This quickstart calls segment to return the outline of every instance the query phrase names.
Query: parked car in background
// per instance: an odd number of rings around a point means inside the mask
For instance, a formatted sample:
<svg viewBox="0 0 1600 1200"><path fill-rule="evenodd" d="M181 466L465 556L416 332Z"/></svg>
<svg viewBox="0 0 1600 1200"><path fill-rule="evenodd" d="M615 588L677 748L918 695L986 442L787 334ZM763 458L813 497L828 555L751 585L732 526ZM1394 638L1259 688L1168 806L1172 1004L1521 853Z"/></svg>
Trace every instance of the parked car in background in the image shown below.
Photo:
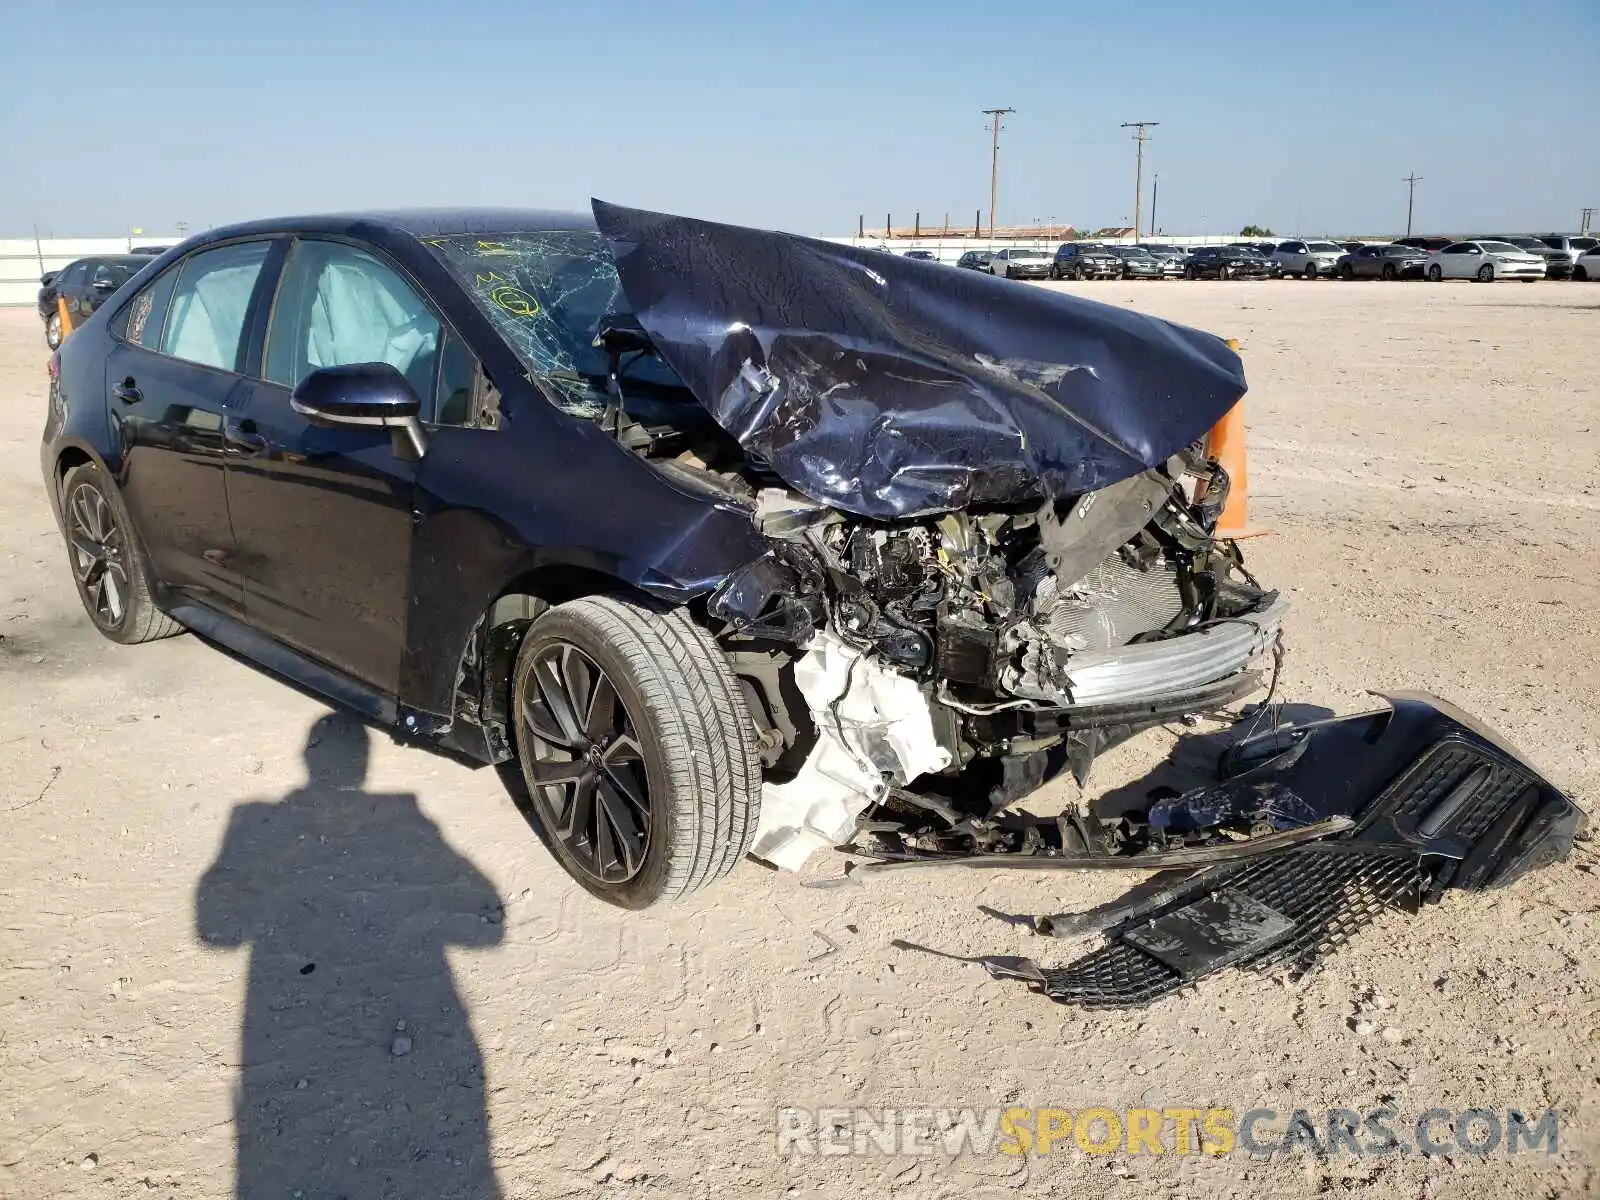
<svg viewBox="0 0 1600 1200"><path fill-rule="evenodd" d="M1393 244L1412 246L1423 250L1431 254L1452 244L1459 239L1433 235L1408 235L1394 240Z"/></svg>
<svg viewBox="0 0 1600 1200"><path fill-rule="evenodd" d="M1567 252L1550 246L1541 239L1526 235L1491 234L1487 235L1477 235L1467 240L1482 241L1498 241L1508 243L1540 258L1546 263L1546 278L1569 279L1573 270L1573 260Z"/></svg>
<svg viewBox="0 0 1600 1200"><path fill-rule="evenodd" d="M1052 262L1050 255L1041 250L1013 248L1008 247L993 255L990 262L991 273L998 277L1011 279L1034 278L1042 279L1049 276Z"/></svg>
<svg viewBox="0 0 1600 1200"><path fill-rule="evenodd" d="M133 255L154 256L158 256L164 253L172 247L169 246L138 246L130 248L129 253Z"/></svg>
<svg viewBox="0 0 1600 1200"><path fill-rule="evenodd" d="M1184 263L1184 278L1192 280L1245 278L1264 279L1270 277L1272 269L1269 260L1252 247L1211 246L1197 248Z"/></svg>
<svg viewBox="0 0 1600 1200"><path fill-rule="evenodd" d="M1579 281L1600 280L1600 243L1583 252L1577 259L1574 265L1573 279Z"/></svg>
<svg viewBox="0 0 1600 1200"><path fill-rule="evenodd" d="M38 295L40 315L44 323L46 342L51 349L56 349L71 330L82 323L127 280L152 261L149 257L137 255L113 255L79 259L57 272L41 276L42 286Z"/></svg>
<svg viewBox="0 0 1600 1200"><path fill-rule="evenodd" d="M1283 265L1272 258L1276 247L1276 243L1241 242L1228 243L1233 248L1243 248L1253 250L1261 255L1268 262L1270 278L1281 278L1284 273Z"/></svg>
<svg viewBox="0 0 1600 1200"><path fill-rule="evenodd" d="M1354 253L1358 251L1368 244L1360 241L1343 241L1338 243L1343 248L1346 253Z"/></svg>
<svg viewBox="0 0 1600 1200"><path fill-rule="evenodd" d="M1163 277L1175 278L1183 276L1183 265L1189 253L1187 249L1173 245L1157 244L1148 244L1143 247L1157 262L1161 268Z"/></svg>
<svg viewBox="0 0 1600 1200"><path fill-rule="evenodd" d="M1143 247L1135 245L1108 246L1108 250L1122 262L1122 279L1160 279L1163 273L1160 262Z"/></svg>
<svg viewBox="0 0 1600 1200"><path fill-rule="evenodd" d="M1433 282L1449 279L1475 279L1481 282L1491 282L1497 279L1518 279L1531 283L1545 277L1546 263L1544 258L1512 244L1497 240L1468 240L1453 243L1431 255L1426 268L1426 278Z"/></svg>
<svg viewBox="0 0 1600 1200"><path fill-rule="evenodd" d="M963 252L956 264L957 268L980 271L987 273L990 269L991 251L973 251Z"/></svg>
<svg viewBox="0 0 1600 1200"><path fill-rule="evenodd" d="M1308 241L1293 239L1279 243L1271 256L1274 261L1281 264L1285 275L1293 275L1311 279L1334 274L1339 258L1346 252L1340 245L1327 241Z"/></svg>
<svg viewBox="0 0 1600 1200"><path fill-rule="evenodd" d="M1386 245L1363 245L1338 259L1336 271L1340 278L1346 280L1370 278L1392 280L1422 278L1429 255L1416 247L1390 244Z"/></svg>
<svg viewBox="0 0 1600 1200"><path fill-rule="evenodd" d="M1572 260L1575 266L1580 257L1600 247L1600 239L1586 235L1545 234L1539 236L1539 240L1552 248L1561 250Z"/></svg>
<svg viewBox="0 0 1600 1200"><path fill-rule="evenodd" d="M1050 277L1054 279L1102 279L1119 278L1122 273L1122 260L1112 253L1105 246L1093 243L1063 243L1057 250L1050 268Z"/></svg>
<svg viewBox="0 0 1600 1200"><path fill-rule="evenodd" d="M938 257L934 252L923 249L912 249L904 252L903 256L909 259L932 262L939 262Z"/></svg>

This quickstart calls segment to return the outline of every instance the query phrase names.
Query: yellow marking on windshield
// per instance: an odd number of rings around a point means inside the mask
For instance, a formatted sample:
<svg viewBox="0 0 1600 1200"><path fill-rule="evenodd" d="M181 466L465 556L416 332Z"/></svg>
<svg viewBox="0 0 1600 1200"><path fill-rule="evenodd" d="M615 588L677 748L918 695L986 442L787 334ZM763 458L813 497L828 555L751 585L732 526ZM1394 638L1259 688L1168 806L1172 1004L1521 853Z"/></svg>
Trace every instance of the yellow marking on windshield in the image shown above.
<svg viewBox="0 0 1600 1200"><path fill-rule="evenodd" d="M537 316L540 310L537 300L522 289L513 285L503 285L493 289L489 294L489 300L511 315L526 318Z"/></svg>

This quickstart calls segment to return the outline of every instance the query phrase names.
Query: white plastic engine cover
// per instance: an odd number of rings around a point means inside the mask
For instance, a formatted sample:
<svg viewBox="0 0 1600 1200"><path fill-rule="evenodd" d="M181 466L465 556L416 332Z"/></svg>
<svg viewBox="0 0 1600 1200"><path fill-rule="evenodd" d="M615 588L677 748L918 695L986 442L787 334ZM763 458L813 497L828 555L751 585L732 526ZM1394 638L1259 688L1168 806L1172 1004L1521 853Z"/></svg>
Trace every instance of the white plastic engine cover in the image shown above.
<svg viewBox="0 0 1600 1200"><path fill-rule="evenodd" d="M915 682L857 650L830 632L817 634L795 667L795 679L818 730L819 738L795 777L787 783L763 785L761 812L751 853L783 869L798 870L815 850L847 842L861 812L882 797L889 783L903 786L922 774L944 768L951 759L935 739L927 701Z"/></svg>

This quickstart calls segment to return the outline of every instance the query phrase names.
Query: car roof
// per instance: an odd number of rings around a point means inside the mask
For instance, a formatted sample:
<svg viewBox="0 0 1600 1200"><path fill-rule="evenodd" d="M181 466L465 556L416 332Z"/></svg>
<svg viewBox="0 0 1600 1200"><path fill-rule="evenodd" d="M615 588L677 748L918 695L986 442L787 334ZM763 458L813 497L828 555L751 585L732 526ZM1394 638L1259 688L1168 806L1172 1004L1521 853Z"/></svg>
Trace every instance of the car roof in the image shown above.
<svg viewBox="0 0 1600 1200"><path fill-rule="evenodd" d="M85 256L68 263L65 267L57 269L57 274L81 263L86 264L125 264L142 266L153 260L147 255L124 254L101 254Z"/></svg>
<svg viewBox="0 0 1600 1200"><path fill-rule="evenodd" d="M465 234L493 234L536 231L595 231L597 227L591 212L522 208L472 207L364 210L263 219L216 228L203 236L206 242L245 235L273 233L333 233L357 235L376 232L405 234L417 239Z"/></svg>

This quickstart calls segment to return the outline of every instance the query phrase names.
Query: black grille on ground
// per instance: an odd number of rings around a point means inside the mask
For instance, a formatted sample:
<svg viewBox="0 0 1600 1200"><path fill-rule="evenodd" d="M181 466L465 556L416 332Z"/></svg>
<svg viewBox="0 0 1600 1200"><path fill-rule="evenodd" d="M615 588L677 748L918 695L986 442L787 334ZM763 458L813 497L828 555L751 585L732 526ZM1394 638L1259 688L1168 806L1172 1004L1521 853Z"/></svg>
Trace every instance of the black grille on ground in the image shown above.
<svg viewBox="0 0 1600 1200"><path fill-rule="evenodd" d="M1363 829L1386 817L1408 832L1421 823L1448 797L1451 791L1482 767L1489 772L1473 793L1449 819L1445 827L1452 833L1471 841L1483 835L1507 806L1526 788L1539 782L1535 776L1514 762L1490 756L1474 745L1449 737L1434 744L1373 804L1370 816L1362 821Z"/></svg>
<svg viewBox="0 0 1600 1200"><path fill-rule="evenodd" d="M1448 838L1467 848L1499 823L1521 825L1525 816L1509 811L1521 804L1525 814L1539 778L1519 764L1471 742L1448 735L1432 744L1381 793L1361 818L1357 829L1340 839L1314 843L1237 864L1217 867L1199 874L1157 906L1140 912L1111 932L1107 943L1067 966L1040 969L1038 983L1051 998L1093 1009L1144 1005L1218 970L1201 950L1192 969L1177 970L1124 939L1124 935L1222 890L1243 895L1290 920L1294 928L1234 962L1258 970L1282 967L1300 974L1386 910L1416 911L1429 884L1421 846L1433 837ZM1457 864L1447 858L1430 858L1436 867L1453 875Z"/></svg>
<svg viewBox="0 0 1600 1200"><path fill-rule="evenodd" d="M1358 843L1332 842L1308 845L1264 860L1206 871L1177 900L1139 918L1141 922L1181 908L1223 887L1249 896L1295 922L1293 933L1238 964L1262 969L1282 965L1301 973L1388 908L1416 910L1423 880L1415 854L1364 848ZM1124 941L1115 940L1065 967L1044 970L1044 990L1055 999L1090 1007L1123 1007L1148 1003L1193 981Z"/></svg>

